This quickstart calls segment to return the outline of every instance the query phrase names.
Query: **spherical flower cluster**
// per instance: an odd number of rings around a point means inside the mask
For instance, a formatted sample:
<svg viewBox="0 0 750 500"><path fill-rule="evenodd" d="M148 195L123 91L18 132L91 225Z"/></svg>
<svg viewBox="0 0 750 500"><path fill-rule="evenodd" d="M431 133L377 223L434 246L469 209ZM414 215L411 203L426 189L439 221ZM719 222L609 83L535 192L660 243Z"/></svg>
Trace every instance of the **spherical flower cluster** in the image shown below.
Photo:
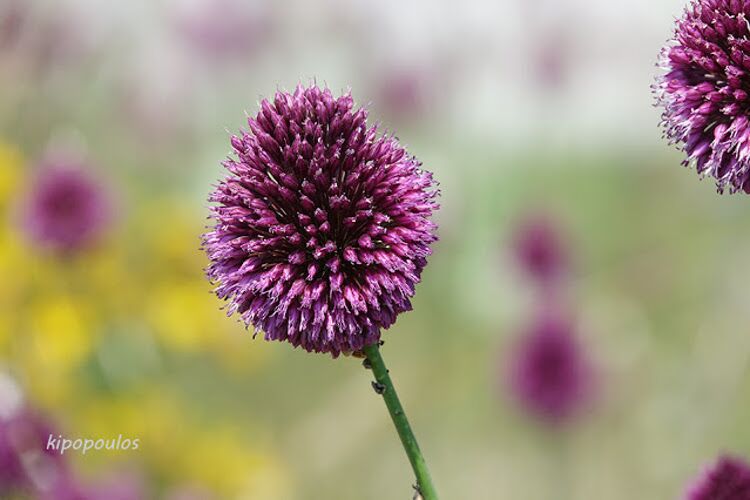
<svg viewBox="0 0 750 500"><path fill-rule="evenodd" d="M543 421L556 424L562 423L579 414L591 401L593 394L593 369L587 356L575 335L572 325L558 315L543 314L531 327L522 338L513 355L510 367L509 381L512 392L524 409L534 416Z"/></svg>
<svg viewBox="0 0 750 500"><path fill-rule="evenodd" d="M107 197L99 183L80 164L64 159L51 159L41 165L23 210L23 225L30 238L41 247L65 254L82 250L96 241L108 224L110 216L110 209Z"/></svg>
<svg viewBox="0 0 750 500"><path fill-rule="evenodd" d="M750 467L747 462L739 458L730 456L722 456L716 463L709 467L688 491L685 497L686 500L750 500Z"/></svg>
<svg viewBox="0 0 750 500"><path fill-rule="evenodd" d="M750 194L750 130L748 116L750 109L749 93L750 89L750 3L744 0L693 0L677 23L674 36L662 51L660 65L664 71L657 79L654 89L658 105L663 106L662 125L668 139L686 153L685 165L694 165L699 174L715 177L720 193L726 189L730 192L744 191Z"/></svg>
<svg viewBox="0 0 750 500"><path fill-rule="evenodd" d="M379 135L376 127L366 125L367 110L355 107L350 94L335 98L328 89L298 87L293 93L278 92L272 102L263 99L257 116L248 120L249 130L230 140L237 157L222 163L230 173L211 193L213 226L203 239L210 262L207 276L217 284L216 295L229 301L228 314L239 313L245 322L264 332L267 340L287 341L308 351L337 354L355 351L379 341L381 329L391 326L399 313L411 309L411 299L436 237L430 217L437 208L435 184L431 174L421 169L421 163L407 153L394 136Z"/></svg>

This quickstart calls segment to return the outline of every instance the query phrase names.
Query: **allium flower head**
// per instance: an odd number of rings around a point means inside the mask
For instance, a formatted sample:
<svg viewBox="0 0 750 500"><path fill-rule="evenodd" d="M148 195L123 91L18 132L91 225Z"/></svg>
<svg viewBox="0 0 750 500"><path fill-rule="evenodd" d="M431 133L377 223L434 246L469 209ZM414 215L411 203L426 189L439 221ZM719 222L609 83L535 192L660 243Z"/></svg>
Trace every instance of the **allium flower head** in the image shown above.
<svg viewBox="0 0 750 500"><path fill-rule="evenodd" d="M24 227L30 238L42 247L63 253L68 253L80 250L95 242L109 221L110 209L106 195L97 181L79 165L65 160L53 160L41 166L37 174L23 209L23 221Z"/></svg>
<svg viewBox="0 0 750 500"><path fill-rule="evenodd" d="M436 225L429 219L436 207L433 175L421 169L421 163L407 154L395 137L378 135L376 127L366 125L367 110L355 107L350 94L335 98L328 89L299 87L294 93L278 92L272 102L263 99L258 115L248 120L249 130L230 140L237 157L223 162L229 173L210 196L214 226L204 237L204 245L210 260L207 276L217 284L216 295L229 301L228 314L239 313L245 323L265 332L265 339L287 341L308 351L332 353L352 352L379 341L381 329L391 326L399 313L411 309L410 299L431 251Z"/></svg>
<svg viewBox="0 0 750 500"><path fill-rule="evenodd" d="M668 139L686 153L685 165L695 165L699 174L715 177L720 193L727 189L732 193L741 190L750 193L750 130L748 117L750 110L748 95L750 91L750 3L745 0L693 0L677 23L674 36L662 51L660 65L665 72L657 78L654 88L658 104L663 107L662 124Z"/></svg>
<svg viewBox="0 0 750 500"><path fill-rule="evenodd" d="M572 325L557 315L545 314L525 333L511 358L509 383L512 393L526 411L545 422L557 424L566 421L580 413L591 402L594 387L593 378L593 368L582 346L576 337Z"/></svg>
<svg viewBox="0 0 750 500"><path fill-rule="evenodd" d="M750 467L747 462L739 458L730 456L721 456L718 461L706 470L690 488L685 496L685 500L750 500Z"/></svg>

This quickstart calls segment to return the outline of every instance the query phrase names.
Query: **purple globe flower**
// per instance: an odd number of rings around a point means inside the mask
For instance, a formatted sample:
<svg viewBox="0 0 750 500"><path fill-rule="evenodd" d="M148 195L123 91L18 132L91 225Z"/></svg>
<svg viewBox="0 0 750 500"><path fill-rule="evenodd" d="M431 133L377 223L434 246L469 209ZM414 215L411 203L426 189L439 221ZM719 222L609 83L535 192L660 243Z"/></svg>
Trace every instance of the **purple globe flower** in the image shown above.
<svg viewBox="0 0 750 500"><path fill-rule="evenodd" d="M715 177L719 193L727 189L732 193L742 190L750 194L750 130L748 123L750 79L750 30L747 18L750 14L750 2L736 0L693 0L677 23L674 36L661 52L660 65L664 71L653 86L658 105L663 106L662 125L669 140L687 154L684 165L694 165L699 174Z"/></svg>
<svg viewBox="0 0 750 500"><path fill-rule="evenodd" d="M41 247L65 254L71 253L84 249L96 241L109 222L110 208L106 195L98 182L77 163L60 159L49 161L42 165L36 176L23 211L23 219L24 227L29 237Z"/></svg>
<svg viewBox="0 0 750 500"><path fill-rule="evenodd" d="M555 424L564 423L580 413L590 403L594 391L593 368L587 355L575 335L572 324L555 314L545 314L537 320L524 335L512 354L509 377L509 386L513 395L527 412L545 422Z"/></svg>
<svg viewBox="0 0 750 500"><path fill-rule="evenodd" d="M217 284L216 295L229 301L228 314L239 313L245 323L265 332L265 339L287 341L308 351L337 354L356 351L379 341L381 329L391 326L399 313L412 309L410 301L434 242L436 225L429 219L437 206L437 191L431 174L421 169L421 163L407 154L395 137L379 135L375 127L367 127L367 110L355 107L350 93L337 98L327 89L298 87L294 93L278 92L273 101L263 100L257 117L248 119L250 130L230 139L238 159L228 159L223 164L230 173L210 196L214 226L204 237L204 246L210 260L207 275Z"/></svg>
<svg viewBox="0 0 750 500"><path fill-rule="evenodd" d="M750 466L742 459L730 456L721 456L717 462L707 469L689 489L685 496L685 500L750 500Z"/></svg>

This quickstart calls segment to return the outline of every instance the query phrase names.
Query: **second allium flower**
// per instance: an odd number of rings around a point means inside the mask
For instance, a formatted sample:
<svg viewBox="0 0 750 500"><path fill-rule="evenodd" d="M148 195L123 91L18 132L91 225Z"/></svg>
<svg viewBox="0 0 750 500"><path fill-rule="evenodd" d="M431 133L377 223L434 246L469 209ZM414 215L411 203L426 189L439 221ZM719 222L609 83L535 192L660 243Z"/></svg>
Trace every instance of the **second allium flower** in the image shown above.
<svg viewBox="0 0 750 500"><path fill-rule="evenodd" d="M282 340L310 351L337 354L355 351L380 340L380 329L389 327L400 313L412 308L410 302L434 241L436 225L429 219L436 208L437 192L431 174L421 169L421 163L407 153L394 136L379 135L375 126L367 126L367 110L355 107L350 94L335 98L328 89L298 87L294 93L278 92L273 101L262 100L257 116L248 119L249 130L230 140L236 156L222 163L230 173L211 194L213 227L204 237L204 246L210 260L208 275L217 284L216 294L229 302L228 313L239 313L245 323L263 331L267 340Z"/></svg>
<svg viewBox="0 0 750 500"><path fill-rule="evenodd" d="M750 125L748 117L750 110L750 26L750 3L744 0L693 0L677 23L674 36L663 50L660 63L664 73L658 77L654 88L658 104L663 108L662 123L666 136L687 154L685 164L694 165L699 174L715 177L719 191L750 191Z"/></svg>

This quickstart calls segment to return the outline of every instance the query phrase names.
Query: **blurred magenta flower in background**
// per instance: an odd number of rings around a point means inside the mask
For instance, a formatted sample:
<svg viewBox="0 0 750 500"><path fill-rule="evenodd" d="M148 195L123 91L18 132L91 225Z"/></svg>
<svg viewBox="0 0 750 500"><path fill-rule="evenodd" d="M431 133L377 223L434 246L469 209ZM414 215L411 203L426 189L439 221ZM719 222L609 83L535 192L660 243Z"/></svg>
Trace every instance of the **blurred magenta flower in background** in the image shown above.
<svg viewBox="0 0 750 500"><path fill-rule="evenodd" d="M398 123L414 123L420 121L430 109L434 98L434 79L428 70L411 65L407 67L395 67L378 71L375 78L374 101L377 108L382 110L386 116Z"/></svg>
<svg viewBox="0 0 750 500"><path fill-rule="evenodd" d="M69 473L68 468L63 459L55 451L46 449L48 436L56 431L37 411L30 408L23 400L23 396L14 381L0 372L0 448L0 497L6 498L15 494L24 495L41 494L52 489L57 482L65 481Z"/></svg>
<svg viewBox="0 0 750 500"><path fill-rule="evenodd" d="M95 243L108 228L112 215L111 201L100 182L89 169L78 161L63 157L49 157L42 161L36 172L34 181L23 205L21 217L24 228L29 237L43 249L65 254L73 253L84 249Z"/></svg>
<svg viewBox="0 0 750 500"><path fill-rule="evenodd" d="M22 0L7 0L0 8L0 51L13 47L19 39L28 9L28 5Z"/></svg>
<svg viewBox="0 0 750 500"><path fill-rule="evenodd" d="M269 4L261 1L219 0L176 0L174 4L172 13L177 30L194 52L203 56L208 60L219 59L228 59L245 60L253 52L257 51L260 45L270 34L272 21Z"/></svg>
<svg viewBox="0 0 750 500"><path fill-rule="evenodd" d="M567 423L590 407L595 393L595 375L593 366L584 346L577 337L572 322L564 318L558 313L544 312L524 331L517 344L510 354L509 369L507 382L513 395L528 414L546 423L557 424Z"/></svg>
<svg viewBox="0 0 750 500"><path fill-rule="evenodd" d="M597 379L593 362L587 347L579 337L576 324L568 312L567 297L561 292L568 292L571 277L571 250L561 220L548 213L530 210L512 229L510 245L516 263L534 292L532 296L532 316L505 358L506 365L505 382L512 396L529 415L542 422L555 425L569 423L590 408L596 395Z"/></svg>
<svg viewBox="0 0 750 500"><path fill-rule="evenodd" d="M513 238L513 252L519 267L531 281L539 284L544 288L549 288L558 285L560 281L569 276L571 265L569 251L563 233L560 222L550 215L539 213L533 213L526 216L517 224Z"/></svg>
<svg viewBox="0 0 750 500"><path fill-rule="evenodd" d="M724 455L718 458L716 462L707 468L690 488L685 496L685 500L750 500L750 467L745 460L737 457Z"/></svg>

